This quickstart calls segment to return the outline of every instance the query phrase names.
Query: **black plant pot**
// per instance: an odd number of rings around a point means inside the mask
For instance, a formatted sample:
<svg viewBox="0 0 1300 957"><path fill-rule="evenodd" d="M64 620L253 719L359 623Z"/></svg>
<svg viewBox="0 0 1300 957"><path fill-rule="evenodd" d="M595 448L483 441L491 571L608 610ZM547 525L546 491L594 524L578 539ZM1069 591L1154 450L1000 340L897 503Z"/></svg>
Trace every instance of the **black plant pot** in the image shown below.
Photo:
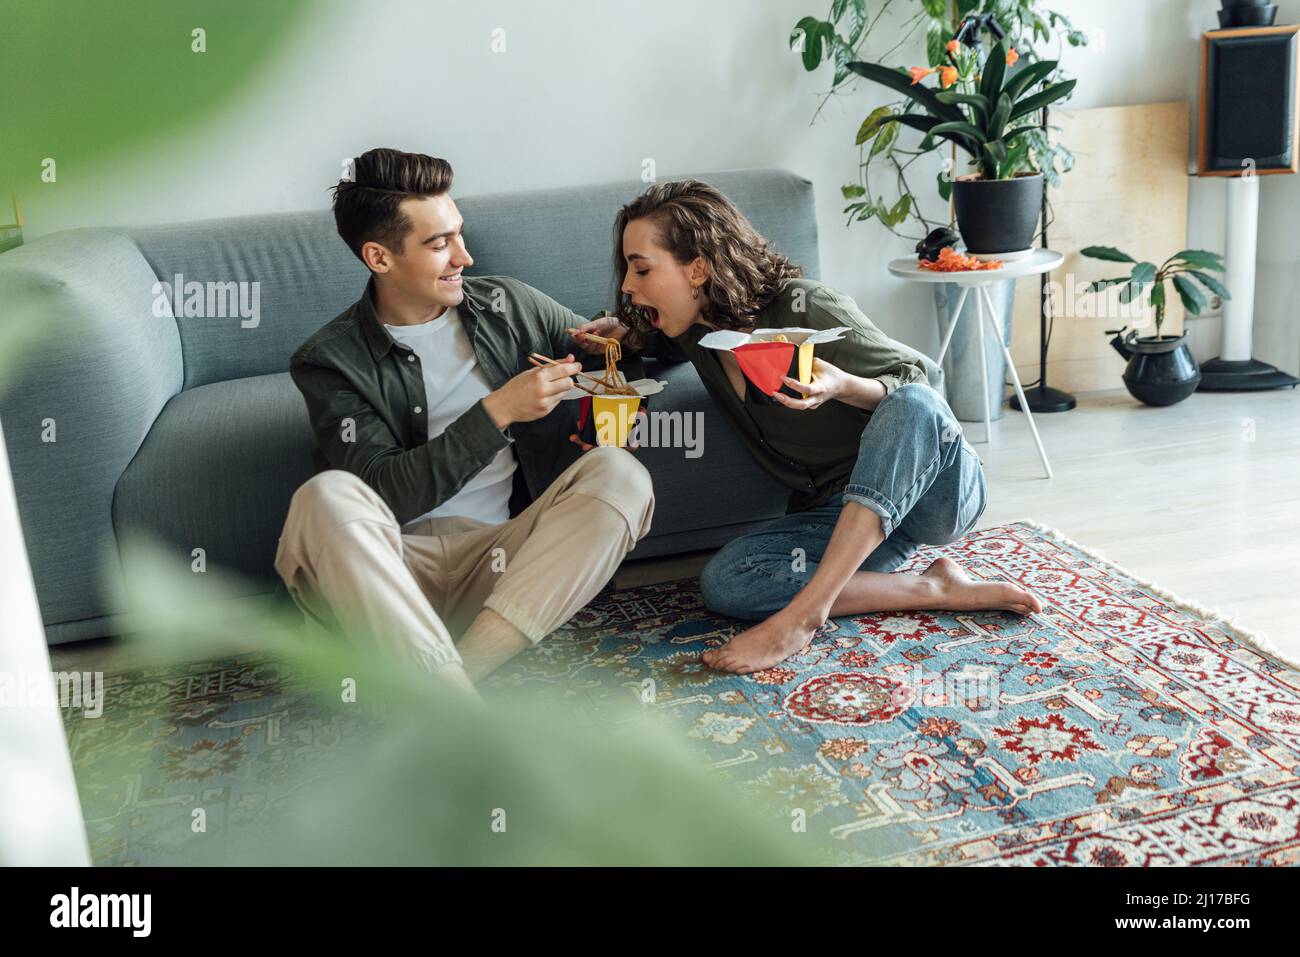
<svg viewBox="0 0 1300 957"><path fill-rule="evenodd" d="M989 180L961 177L953 182L953 194L957 224L968 253L997 254L1017 252L1032 248L1043 197L1043 175L1039 173L1018 174L1006 180Z"/></svg>
<svg viewBox="0 0 1300 957"><path fill-rule="evenodd" d="M1277 6L1262 0L1221 0L1222 9L1217 13L1221 28L1226 29L1257 26L1268 26L1273 24L1276 16Z"/></svg>
<svg viewBox="0 0 1300 957"><path fill-rule="evenodd" d="M1131 332L1127 338L1116 335L1110 343L1129 361L1122 378L1130 394L1145 404L1156 406L1169 406L1182 401L1195 391L1201 380L1201 372L1188 347L1185 335L1158 338L1151 336L1134 338Z"/></svg>

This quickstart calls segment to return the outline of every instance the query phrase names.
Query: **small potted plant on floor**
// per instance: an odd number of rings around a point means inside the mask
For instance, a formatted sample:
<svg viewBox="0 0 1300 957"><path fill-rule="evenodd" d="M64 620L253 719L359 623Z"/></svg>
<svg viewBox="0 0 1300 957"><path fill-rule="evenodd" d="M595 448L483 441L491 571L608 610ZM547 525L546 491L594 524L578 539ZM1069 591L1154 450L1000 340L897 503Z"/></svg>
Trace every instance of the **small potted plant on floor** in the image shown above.
<svg viewBox="0 0 1300 957"><path fill-rule="evenodd" d="M933 137L949 140L969 156L977 171L955 177L953 195L958 228L968 252L1007 259L1030 253L1043 196L1043 174L1031 166L1029 133L1038 128L1037 113L1047 105L1069 95L1076 83L1075 79L1038 88L1057 67L1057 61L1037 61L1014 71L1019 56L1001 40L991 48L981 71L979 50L953 40L946 46L947 63L937 67L913 67L907 73L879 64L854 61L847 65L851 71L909 97L924 113L905 112L879 116L878 124L900 123ZM922 82L937 74L940 87L931 89Z"/></svg>
<svg viewBox="0 0 1300 957"><path fill-rule="evenodd" d="M1147 404L1161 406L1176 404L1189 396L1200 385L1201 373L1186 343L1186 333L1166 337L1162 332L1166 303L1166 281L1171 281L1188 314L1199 315L1213 294L1226 301L1231 298L1228 289L1209 272L1223 273L1226 267L1218 254L1201 250L1183 250L1170 257L1158 267L1152 262L1141 262L1113 247L1090 246L1081 250L1082 255L1103 261L1133 264L1129 275L1094 281L1089 288L1097 292L1122 283L1118 298L1121 303L1141 302L1149 289L1149 302L1154 311L1156 335L1139 337L1135 330L1125 327L1105 331L1116 351L1129 362L1122 377L1131 395Z"/></svg>

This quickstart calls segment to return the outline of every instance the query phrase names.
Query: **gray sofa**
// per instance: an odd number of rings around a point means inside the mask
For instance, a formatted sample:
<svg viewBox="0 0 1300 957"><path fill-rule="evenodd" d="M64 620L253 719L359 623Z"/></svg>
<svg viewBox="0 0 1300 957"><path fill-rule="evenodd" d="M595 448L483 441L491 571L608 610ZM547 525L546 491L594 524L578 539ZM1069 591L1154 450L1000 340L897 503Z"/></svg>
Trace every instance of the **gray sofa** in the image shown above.
<svg viewBox="0 0 1300 957"><path fill-rule="evenodd" d="M277 583L271 562L292 491L312 474L311 438L303 402L285 370L294 347L361 295L368 273L337 237L328 209L122 229L80 229L54 233L0 256L0 304L39 296L48 333L0 393L0 408L19 505L48 640L54 643L119 633L127 622L130 574L116 548L121 534L150 534L188 565L192 549L202 547L209 564L241 572L248 598L271 594ZM616 210L645 187L634 181L588 187L458 197L476 273L513 275L587 316L611 304L611 227ZM704 412L705 456L688 460L681 449L647 448L637 453L654 474L657 498L654 527L630 557L638 559L719 546L737 533L783 513L787 493L757 469L719 412L713 411L691 366L650 363L646 371L670 384L653 402L658 411ZM781 170L744 170L701 175L731 197L776 247L818 277L817 231L811 182ZM159 281L172 282L178 273L187 281L259 283L259 319L156 316ZM942 372L926 358L932 383L942 391ZM56 441L43 433L52 419Z"/></svg>

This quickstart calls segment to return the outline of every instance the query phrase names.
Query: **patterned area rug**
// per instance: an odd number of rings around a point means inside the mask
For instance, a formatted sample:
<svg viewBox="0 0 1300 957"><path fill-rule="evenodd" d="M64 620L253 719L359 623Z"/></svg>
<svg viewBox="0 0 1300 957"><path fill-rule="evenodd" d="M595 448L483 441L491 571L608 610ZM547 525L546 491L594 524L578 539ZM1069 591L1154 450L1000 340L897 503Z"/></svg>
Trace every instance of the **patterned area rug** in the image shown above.
<svg viewBox="0 0 1300 957"><path fill-rule="evenodd" d="M88 718L79 710L65 711L64 720L93 863L98 866L161 866L240 863L238 853L214 861L213 847L223 847L232 837L255 842L257 834L275 826L278 806L312 779L314 765L346 748L363 745L365 715L357 706L325 708L298 675L287 673L269 656L248 656L104 675L104 715ZM195 833L193 811L203 808L205 832Z"/></svg>
<svg viewBox="0 0 1300 957"><path fill-rule="evenodd" d="M844 841L846 861L865 863L1063 865L1294 864L1300 861L1300 672L1261 653L1263 643L1216 616L1138 581L1101 557L1032 522L1020 522L977 532L945 548L922 549L900 572L920 572L942 553L954 558L973 578L1012 580L1034 591L1045 603L1041 614L916 612L871 614L832 621L806 652L764 672L737 678L700 666L697 655L745 627L704 610L694 580L607 594L581 613L568 629L502 670L491 682L506 687L555 682L595 703L609 695L639 694L679 722L702 758L738 781L805 813L808 824Z"/></svg>
<svg viewBox="0 0 1300 957"><path fill-rule="evenodd" d="M1007 613L881 612L830 622L806 652L770 670L741 678L710 672L697 656L744 627L704 610L694 580L603 593L567 627L493 676L486 694L548 693L598 720L604 705L633 699L676 724L698 756L742 789L775 799L839 848L845 863L1056 865L1279 865L1300 863L1300 673L1226 620L1144 583L1044 526L1020 522L980 531L951 546L921 550L902 571L919 572L941 553L955 558L973 578L1014 580L1039 594L1045 610L1029 619ZM95 860L99 864L185 863L191 838L176 816L199 802L208 809L208 830L257 828L311 759L356 737L356 720L321 710L266 660L248 658L108 677L108 711L99 719L65 716Z"/></svg>

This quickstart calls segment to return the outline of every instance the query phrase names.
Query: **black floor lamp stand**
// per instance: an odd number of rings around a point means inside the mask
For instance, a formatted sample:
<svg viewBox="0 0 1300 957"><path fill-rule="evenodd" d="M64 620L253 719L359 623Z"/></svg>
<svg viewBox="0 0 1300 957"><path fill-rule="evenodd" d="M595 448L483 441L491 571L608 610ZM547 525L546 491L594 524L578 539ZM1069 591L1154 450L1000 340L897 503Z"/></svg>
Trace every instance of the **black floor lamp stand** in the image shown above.
<svg viewBox="0 0 1300 957"><path fill-rule="evenodd" d="M1065 391L1049 387L1046 382L1048 341L1047 322L1048 297L1047 293L1048 273L1040 276L1040 373L1037 386L1023 390L1031 413L1051 413L1069 411L1077 405L1075 396ZM1045 181L1041 213L1042 221L1041 248L1048 249L1047 226L1047 185ZM1011 395L1009 406L1015 410L1022 411L1017 396ZM1045 131L1048 125L1047 111L1045 107L1042 111L1042 127Z"/></svg>

